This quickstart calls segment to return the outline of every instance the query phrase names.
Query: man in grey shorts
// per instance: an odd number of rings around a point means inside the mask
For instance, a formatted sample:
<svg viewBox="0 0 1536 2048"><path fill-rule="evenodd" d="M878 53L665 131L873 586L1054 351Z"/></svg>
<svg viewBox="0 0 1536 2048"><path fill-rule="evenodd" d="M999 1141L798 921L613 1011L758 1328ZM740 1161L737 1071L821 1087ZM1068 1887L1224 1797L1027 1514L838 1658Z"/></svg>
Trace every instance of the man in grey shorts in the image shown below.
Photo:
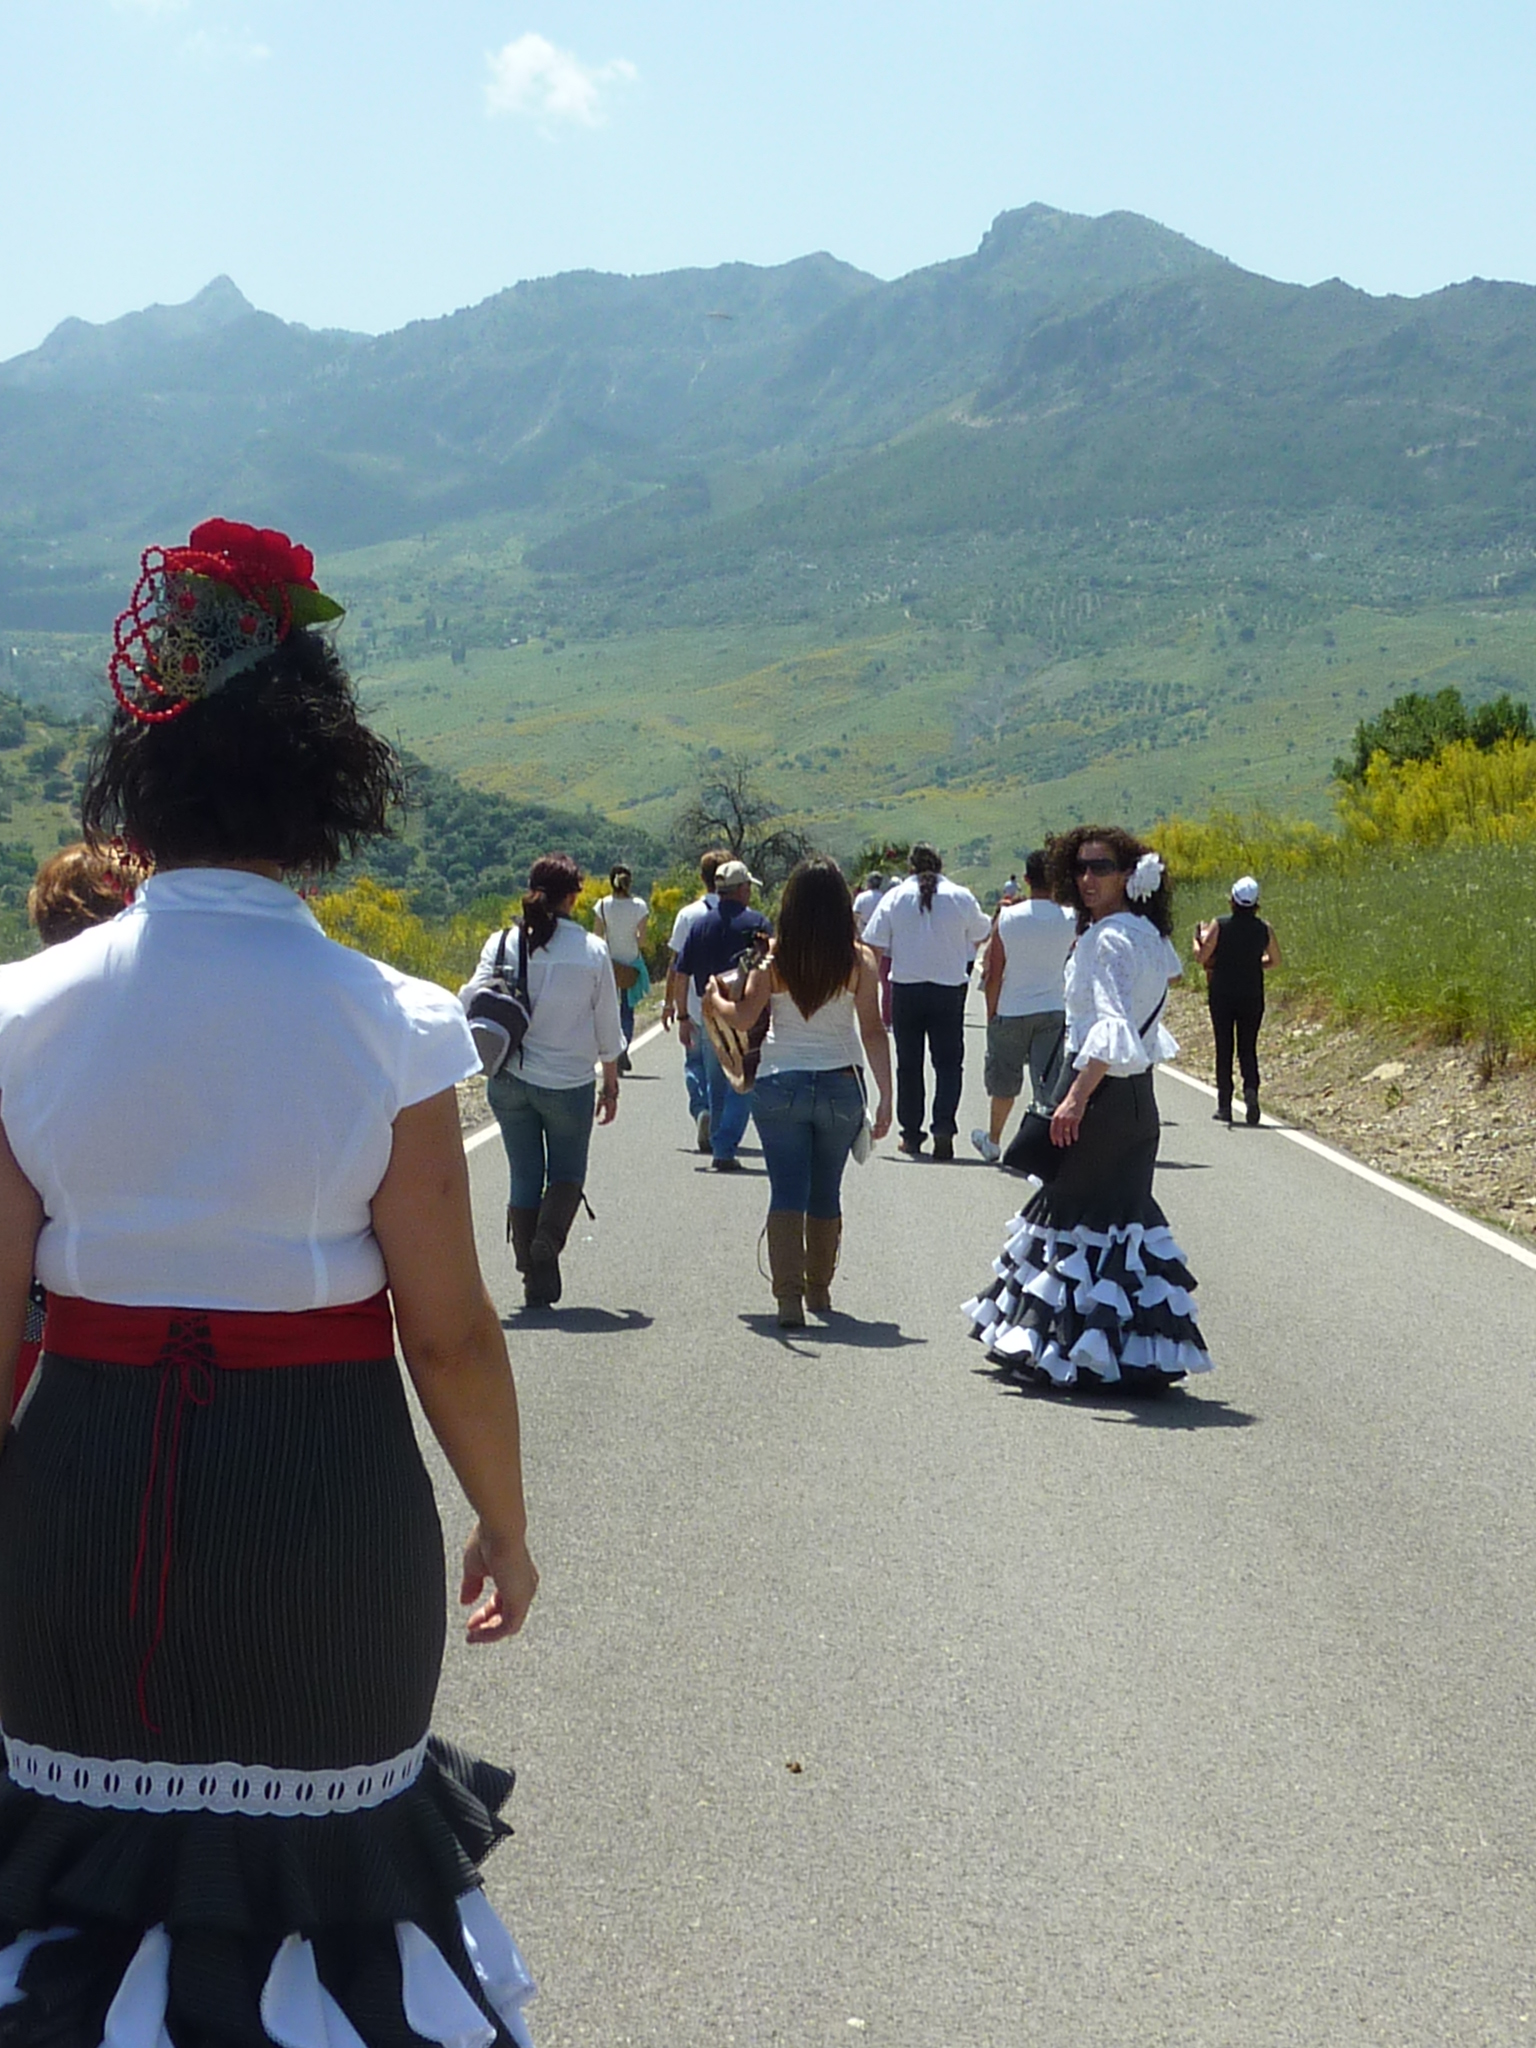
<svg viewBox="0 0 1536 2048"><path fill-rule="evenodd" d="M1059 1070L1064 1031L1064 970L1077 935L1074 913L1050 900L1044 851L1031 851L1026 862L1027 900L1001 906L988 945L983 985L988 1020L984 1078L990 1100L990 1129L971 1131L972 1144L984 1160L995 1163L1001 1155L1003 1131L1029 1071L1032 1099L1044 1102Z"/></svg>

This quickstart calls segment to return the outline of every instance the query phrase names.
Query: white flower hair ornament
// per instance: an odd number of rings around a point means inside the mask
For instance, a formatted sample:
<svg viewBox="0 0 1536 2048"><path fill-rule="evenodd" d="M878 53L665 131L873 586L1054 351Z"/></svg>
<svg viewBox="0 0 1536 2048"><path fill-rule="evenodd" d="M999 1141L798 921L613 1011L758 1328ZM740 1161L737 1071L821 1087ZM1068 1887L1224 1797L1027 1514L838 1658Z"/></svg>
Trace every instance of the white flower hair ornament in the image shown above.
<svg viewBox="0 0 1536 2048"><path fill-rule="evenodd" d="M1140 903L1150 900L1162 885L1166 871L1164 862L1156 852L1148 851L1141 856L1126 883L1126 896L1131 902Z"/></svg>

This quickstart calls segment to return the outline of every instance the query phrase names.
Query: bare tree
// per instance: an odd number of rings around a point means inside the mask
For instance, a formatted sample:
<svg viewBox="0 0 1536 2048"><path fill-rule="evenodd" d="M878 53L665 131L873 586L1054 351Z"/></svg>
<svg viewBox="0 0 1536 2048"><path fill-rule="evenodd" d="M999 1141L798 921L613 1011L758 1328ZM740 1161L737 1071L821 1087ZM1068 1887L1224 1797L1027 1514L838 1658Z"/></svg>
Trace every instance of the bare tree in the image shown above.
<svg viewBox="0 0 1536 2048"><path fill-rule="evenodd" d="M773 825L783 813L756 782L750 756L735 754L700 761L701 783L697 796L678 814L673 829L678 856L692 864L708 847L725 845L770 887L776 886L811 849L809 840L795 828Z"/></svg>

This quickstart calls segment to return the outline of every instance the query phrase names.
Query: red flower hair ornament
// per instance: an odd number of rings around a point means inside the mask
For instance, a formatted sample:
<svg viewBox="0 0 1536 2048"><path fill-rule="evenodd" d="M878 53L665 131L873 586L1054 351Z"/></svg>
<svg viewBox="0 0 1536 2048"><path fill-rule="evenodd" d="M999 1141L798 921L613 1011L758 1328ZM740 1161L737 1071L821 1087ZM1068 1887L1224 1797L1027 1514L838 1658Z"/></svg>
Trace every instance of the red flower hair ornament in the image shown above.
<svg viewBox="0 0 1536 2048"><path fill-rule="evenodd" d="M194 528L185 547L146 549L129 606L115 621L109 679L119 706L131 717L145 724L162 723L182 715L195 702L251 668L285 640L293 628L320 625L343 617L343 607L316 589L312 552L279 531L213 518Z"/></svg>

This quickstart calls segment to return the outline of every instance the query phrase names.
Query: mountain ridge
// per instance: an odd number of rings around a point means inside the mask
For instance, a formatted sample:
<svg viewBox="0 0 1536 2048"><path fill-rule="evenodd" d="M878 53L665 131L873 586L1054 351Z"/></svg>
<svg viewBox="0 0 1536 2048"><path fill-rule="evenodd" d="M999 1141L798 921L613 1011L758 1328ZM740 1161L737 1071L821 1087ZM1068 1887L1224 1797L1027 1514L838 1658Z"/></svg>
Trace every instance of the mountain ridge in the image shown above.
<svg viewBox="0 0 1536 2048"><path fill-rule="evenodd" d="M302 328L254 308L229 278L216 278L182 308L151 307L97 327L66 321L37 349L0 365L0 625L100 630L122 564L150 532L177 532L214 509L291 529L329 553L488 518L515 535L533 572L569 579L634 578L662 560L686 582L764 549L799 548L844 559L882 537L1012 533L1093 521L1357 505L1392 519L1536 518L1536 289L1474 279L1416 299L1374 297L1337 280L1306 287L1266 279L1134 212L1079 216L1036 202L997 214L973 251L883 282L823 252L768 267L736 263L632 277L588 270L519 282L470 307L374 337Z"/></svg>

